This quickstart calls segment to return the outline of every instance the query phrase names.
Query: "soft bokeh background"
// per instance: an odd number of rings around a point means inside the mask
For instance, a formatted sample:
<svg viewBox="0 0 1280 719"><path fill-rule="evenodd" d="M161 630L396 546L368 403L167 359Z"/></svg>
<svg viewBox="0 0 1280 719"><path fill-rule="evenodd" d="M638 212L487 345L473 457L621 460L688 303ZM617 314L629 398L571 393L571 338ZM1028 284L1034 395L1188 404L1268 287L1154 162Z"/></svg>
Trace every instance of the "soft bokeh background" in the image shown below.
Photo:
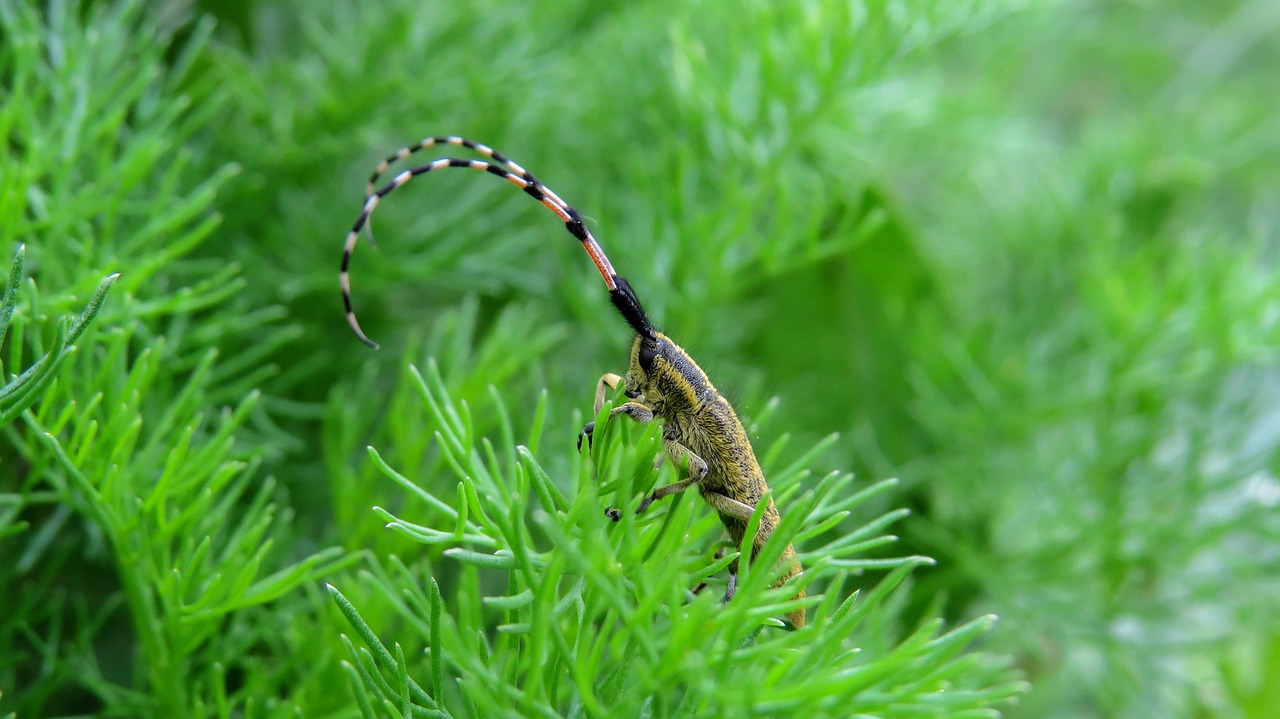
<svg viewBox="0 0 1280 719"><path fill-rule="evenodd" d="M599 373L622 369L628 339L588 261L540 206L492 179L460 173L417 180L378 210L378 251L362 244L354 260L355 306L383 352L372 354L350 336L337 299L336 264L370 169L385 154L428 134L465 134L505 151L580 209L662 328L691 352L747 418L779 399L761 441L789 432L794 455L833 431L842 437L812 468L855 470L860 482L900 478L881 508L910 507L895 553L928 554L938 566L917 570L899 619L1001 617L982 649L1010 656L1032 690L1001 710L1013 717L1280 717L1280 454L1280 119L1280 5L1271 0L1138 2L484 3L269 1L0 4L0 248L28 245L25 333L4 344L5 378L17 373L107 273L123 272L94 331L120 347L92 367L80 356L33 414L0 428L0 711L26 717L171 709L216 715L208 686L236 686L238 711L341 716L349 695L334 679L342 628L319 584L404 547L368 508L416 506L371 466L363 447L376 444L400 467L437 467L430 426L406 422L405 364L434 356L456 397L480 401L494 385L522 427L544 387L552 398L546 422L571 443ZM121 546L156 541L136 525L110 533L43 434L60 435L85 473L132 472L165 482L176 466L205 468L188 489L215 496L230 481L246 504L273 502L274 520L251 532L265 574L330 546L295 587L208 615L188 645L159 649L166 631L137 626L149 599ZM552 475L570 472L571 452L540 457ZM196 652L215 636L234 668ZM181 675L202 704L166 684ZM477 427L497 427L497 419L477 408ZM95 455L93 437L123 442ZM159 448L193 443L176 461ZM218 558L237 566L255 553Z"/></svg>

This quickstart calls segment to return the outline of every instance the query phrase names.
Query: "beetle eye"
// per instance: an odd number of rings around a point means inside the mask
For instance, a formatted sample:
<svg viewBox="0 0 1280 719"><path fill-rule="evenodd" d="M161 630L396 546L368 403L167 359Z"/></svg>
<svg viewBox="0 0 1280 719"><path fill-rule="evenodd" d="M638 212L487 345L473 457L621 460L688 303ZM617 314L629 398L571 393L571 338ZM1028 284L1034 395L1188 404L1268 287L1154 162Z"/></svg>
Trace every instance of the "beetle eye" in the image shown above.
<svg viewBox="0 0 1280 719"><path fill-rule="evenodd" d="M642 342L638 351L638 362L640 366L646 373L650 373L653 368L658 349L657 343Z"/></svg>

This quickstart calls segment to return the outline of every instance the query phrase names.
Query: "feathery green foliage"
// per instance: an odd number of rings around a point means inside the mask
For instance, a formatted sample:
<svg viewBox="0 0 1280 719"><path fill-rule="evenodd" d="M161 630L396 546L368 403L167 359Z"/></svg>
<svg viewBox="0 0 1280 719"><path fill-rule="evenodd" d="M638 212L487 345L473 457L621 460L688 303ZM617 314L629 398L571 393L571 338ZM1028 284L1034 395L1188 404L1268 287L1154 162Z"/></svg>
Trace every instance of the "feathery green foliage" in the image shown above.
<svg viewBox="0 0 1280 719"><path fill-rule="evenodd" d="M272 705L283 677L261 671L243 686L233 675L252 666L251 648L275 637L246 613L352 561L337 547L283 562L272 549L286 522L277 516L275 483L261 471L264 459L278 453L268 433L244 431L261 413L257 383L266 369L220 357L215 338L266 329L276 347L289 335L271 323L272 310L232 314L227 298L245 284L237 267L188 257L217 227L210 203L229 172L194 172L190 143L220 98L214 86L185 75L207 38L207 27L180 41L140 2L83 9L68 3L52 3L40 13L23 3L0 2L4 38L0 59L7 90L0 114L7 152L0 196L0 237L26 241L32 278L66 294L36 293L34 281L19 289L24 253L20 248L4 297L4 318L11 323L7 368L41 355L6 386L2 420L21 413L20 423L3 422L4 541L0 575L0 687L24 717L82 709L137 716L191 716L220 704ZM102 275L102 266L120 270L100 283L80 320L60 323L51 341L41 330L46 318L84 301L73 293ZM222 316L214 331L200 327L201 317ZM102 301L113 281L117 289L110 304Z"/></svg>
<svg viewBox="0 0 1280 719"><path fill-rule="evenodd" d="M10 260L0 316L0 716L681 716L696 712L756 716L1271 717L1280 670L1280 547L1276 242L1280 128L1274 121L1280 14L1271 0L1039 3L1024 0L552 3L294 0L0 0L0 256ZM335 278L339 247L375 161L424 135L467 134L507 152L578 208L661 327L693 355L744 416L806 570L812 626L792 633L771 624L793 601L760 566L745 570L736 599L722 605L725 558L715 516L691 494L612 526L601 507L630 505L674 470L653 468L655 428L608 427L587 458L572 447L596 376L623 368L628 339L590 265L538 203L480 173L431 173L386 199L375 218L379 251L361 245L353 269L355 307L384 352L366 353L342 323Z"/></svg>

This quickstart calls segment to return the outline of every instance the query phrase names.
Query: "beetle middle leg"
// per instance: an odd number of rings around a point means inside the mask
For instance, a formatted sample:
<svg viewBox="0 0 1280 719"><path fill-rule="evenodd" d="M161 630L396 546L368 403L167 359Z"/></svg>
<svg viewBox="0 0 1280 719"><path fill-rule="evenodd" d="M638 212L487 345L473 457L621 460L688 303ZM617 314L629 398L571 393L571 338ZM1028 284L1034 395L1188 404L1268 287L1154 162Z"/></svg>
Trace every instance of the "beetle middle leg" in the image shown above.
<svg viewBox="0 0 1280 719"><path fill-rule="evenodd" d="M709 471L709 467L703 459L683 445L673 440L663 440L668 455L682 466L687 466L690 472L690 476L678 481L656 488L642 500L635 513L639 514L644 512L654 502L667 496L681 492L704 479ZM621 512L615 508L610 507L606 511L607 516L616 521L620 520Z"/></svg>

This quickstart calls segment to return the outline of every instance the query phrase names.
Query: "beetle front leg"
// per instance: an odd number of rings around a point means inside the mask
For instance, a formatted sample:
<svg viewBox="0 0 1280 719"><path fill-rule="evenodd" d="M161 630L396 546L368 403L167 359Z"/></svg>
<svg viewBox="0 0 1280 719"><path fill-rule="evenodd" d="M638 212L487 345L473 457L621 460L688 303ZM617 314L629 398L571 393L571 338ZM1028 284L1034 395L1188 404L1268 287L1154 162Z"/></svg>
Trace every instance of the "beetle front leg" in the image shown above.
<svg viewBox="0 0 1280 719"><path fill-rule="evenodd" d="M618 385L622 378L618 375L611 373L606 373L598 380L593 407L593 415L597 415L604 404L606 395L605 390L606 386L610 391L616 391Z"/></svg>
<svg viewBox="0 0 1280 719"><path fill-rule="evenodd" d="M610 390L616 390L618 385L622 380L621 376L611 373L604 373L597 382L593 407L593 417L598 415L605 401L606 395L606 387ZM583 437L587 437L589 449L591 446L592 436L595 424L594 420L587 423L579 433L577 441L577 448L580 453Z"/></svg>
<svg viewBox="0 0 1280 719"><path fill-rule="evenodd" d="M619 414L624 414L639 423L646 423L653 420L654 416L653 410L637 401L632 400L610 410L609 420ZM590 450L595 425L594 421L587 423L579 433L577 444L578 450L581 451L582 438L586 436ZM610 377L615 380L613 387L616 387L617 375L606 374L601 380L597 394L596 414L603 405L603 388Z"/></svg>

